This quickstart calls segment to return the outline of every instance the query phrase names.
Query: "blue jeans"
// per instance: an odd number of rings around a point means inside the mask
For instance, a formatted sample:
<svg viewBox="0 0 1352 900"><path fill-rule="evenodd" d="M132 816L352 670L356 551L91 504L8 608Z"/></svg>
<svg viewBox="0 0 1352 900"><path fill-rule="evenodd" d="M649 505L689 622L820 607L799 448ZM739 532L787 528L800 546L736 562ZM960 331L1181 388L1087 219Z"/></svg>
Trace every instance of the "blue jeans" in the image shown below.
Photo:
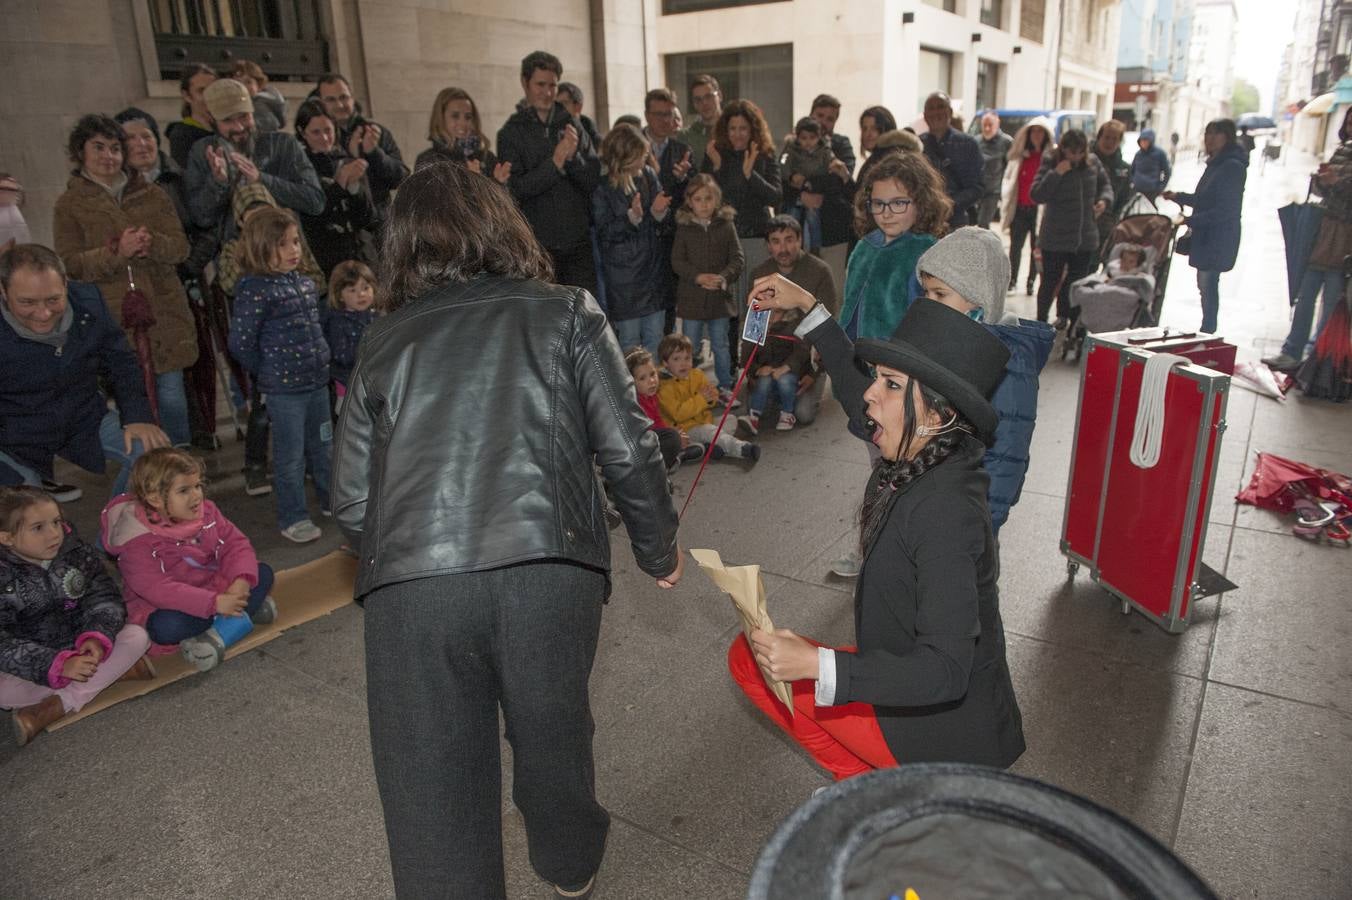
<svg viewBox="0 0 1352 900"><path fill-rule="evenodd" d="M184 385L184 374L182 370L177 370L156 375L156 390L160 423L171 443L176 446L188 445L191 441L191 431L189 423L187 398Z"/></svg>
<svg viewBox="0 0 1352 900"><path fill-rule="evenodd" d="M332 451L332 423L327 385L303 393L266 395L266 404L271 422L274 465L273 481L279 528L284 529L309 518L305 489L307 462L321 507L326 510L329 505L330 471Z"/></svg>
<svg viewBox="0 0 1352 900"><path fill-rule="evenodd" d="M1290 331L1282 347L1281 353L1298 360L1305 356L1308 344L1317 339L1338 303L1342 301L1345 282L1342 271L1307 268L1299 288ZM1322 301L1317 329L1312 337L1311 332L1316 304L1322 291Z"/></svg>
<svg viewBox="0 0 1352 900"><path fill-rule="evenodd" d="M160 609L150 615L146 622L146 629L153 643L171 645L201 634L213 625L214 617L202 618L172 609ZM250 590L245 612L251 617L267 597L274 583L274 573L270 566L264 563L258 563L258 584Z"/></svg>
<svg viewBox="0 0 1352 900"><path fill-rule="evenodd" d="M1200 331L1212 334L1216 333L1219 303L1219 282L1221 273L1217 271L1197 270L1197 279L1203 316Z"/></svg>
<svg viewBox="0 0 1352 900"><path fill-rule="evenodd" d="M682 330L685 336L691 340L697 350L706 330L712 346L714 358L716 380L720 389L731 390L734 383L731 370L731 359L728 336L728 317L707 320L682 319Z"/></svg>
<svg viewBox="0 0 1352 900"><path fill-rule="evenodd" d="M797 398L798 374L789 372L777 378L768 375L755 377L749 400L749 409L758 414L764 410L772 389L777 396L781 413L794 414Z"/></svg>
<svg viewBox="0 0 1352 900"><path fill-rule="evenodd" d="M117 462L121 468L113 483L111 497L125 492L129 479L132 465L145 451L140 441L133 441L130 453L125 450L121 420L117 411L109 410L101 420L99 428L100 441L106 460ZM40 485L43 479L38 471L27 466L0 449L0 484L19 484Z"/></svg>
<svg viewBox="0 0 1352 900"><path fill-rule="evenodd" d="M665 310L659 311L635 318L613 321L613 327L622 350L626 352L636 346L642 346L656 359L665 321Z"/></svg>

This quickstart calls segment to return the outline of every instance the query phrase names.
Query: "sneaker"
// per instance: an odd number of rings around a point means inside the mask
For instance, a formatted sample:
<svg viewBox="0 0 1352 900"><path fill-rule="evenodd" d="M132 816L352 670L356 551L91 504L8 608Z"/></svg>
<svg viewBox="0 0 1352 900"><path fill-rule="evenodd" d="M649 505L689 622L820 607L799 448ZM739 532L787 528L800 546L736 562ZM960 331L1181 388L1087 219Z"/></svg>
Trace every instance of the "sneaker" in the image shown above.
<svg viewBox="0 0 1352 900"><path fill-rule="evenodd" d="M752 410L748 414L737 417L737 422L741 425L753 436L758 435L760 415L758 411Z"/></svg>
<svg viewBox="0 0 1352 900"><path fill-rule="evenodd" d="M797 422L796 416L792 413L781 412L776 427L776 431L788 431L793 429Z"/></svg>
<svg viewBox="0 0 1352 900"><path fill-rule="evenodd" d="M273 597L267 596L250 617L251 621L257 625L264 625L273 623L277 617L277 607Z"/></svg>
<svg viewBox="0 0 1352 900"><path fill-rule="evenodd" d="M740 401L736 399L732 392L723 388L719 388L718 394L719 398L719 404L729 409L737 409L741 407Z"/></svg>
<svg viewBox="0 0 1352 900"><path fill-rule="evenodd" d="M556 896L570 898L579 898L579 900L584 900L592 895L593 890L595 883L595 873L583 884L576 887L570 887L559 884L553 884Z"/></svg>
<svg viewBox="0 0 1352 900"><path fill-rule="evenodd" d="M695 462L701 460L706 450L706 445L693 442L681 450L678 459L682 462Z"/></svg>
<svg viewBox="0 0 1352 900"><path fill-rule="evenodd" d="M1026 285L1026 296L1033 296L1034 294L1035 283L1033 280L1029 280Z"/></svg>
<svg viewBox="0 0 1352 900"><path fill-rule="evenodd" d="M725 450L719 445L715 444L709 457L714 461L722 460L726 454Z"/></svg>
<svg viewBox="0 0 1352 900"><path fill-rule="evenodd" d="M862 559L857 551L852 551L845 556L832 562L829 570L837 576L843 578L856 578L860 574Z"/></svg>
<svg viewBox="0 0 1352 900"><path fill-rule="evenodd" d="M251 467L244 470L245 480L245 493L249 496L260 496L270 494L273 489L265 469L260 467Z"/></svg>
<svg viewBox="0 0 1352 900"><path fill-rule="evenodd" d="M760 460L761 452L760 445L746 441L741 448L741 456L744 460L748 460L753 465Z"/></svg>
<svg viewBox="0 0 1352 900"><path fill-rule="evenodd" d="M199 636L186 639L180 642L180 651L183 658L200 672L209 671L221 663L224 657L224 645L214 628L209 628Z"/></svg>
<svg viewBox="0 0 1352 900"><path fill-rule="evenodd" d="M73 485L58 483L43 479L41 486L54 500L61 503L78 501L82 497L83 493L82 489Z"/></svg>
<svg viewBox="0 0 1352 900"><path fill-rule="evenodd" d="M1271 369L1281 371L1296 368L1300 363L1300 361L1282 352L1275 356L1263 358L1262 363Z"/></svg>
<svg viewBox="0 0 1352 900"><path fill-rule="evenodd" d="M322 531L308 519L304 519L281 530L281 534L287 539L297 543L310 543L322 537Z"/></svg>

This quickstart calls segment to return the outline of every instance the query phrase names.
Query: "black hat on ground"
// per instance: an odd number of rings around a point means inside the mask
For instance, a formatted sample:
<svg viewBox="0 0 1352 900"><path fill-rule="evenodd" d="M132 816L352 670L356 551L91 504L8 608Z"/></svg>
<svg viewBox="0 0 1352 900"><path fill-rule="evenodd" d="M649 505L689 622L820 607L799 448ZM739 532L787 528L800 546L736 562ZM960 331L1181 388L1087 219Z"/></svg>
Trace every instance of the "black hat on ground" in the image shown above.
<svg viewBox="0 0 1352 900"><path fill-rule="evenodd" d="M908 887L923 900L941 898L1089 897L1107 900L1215 900L1215 893L1172 852L1142 830L1106 808L1042 782L983 767L942 763L903 765L838 782L797 809L779 827L762 851L748 889L747 900L870 900L907 896Z"/></svg>
<svg viewBox="0 0 1352 900"><path fill-rule="evenodd" d="M1010 353L1003 343L983 325L940 303L927 300L917 300L906 313L892 336L886 340L866 339L856 342L856 358L873 365L881 365L901 371L947 399L978 430L978 437L988 445L993 443L999 415L988 399L1003 378Z"/></svg>

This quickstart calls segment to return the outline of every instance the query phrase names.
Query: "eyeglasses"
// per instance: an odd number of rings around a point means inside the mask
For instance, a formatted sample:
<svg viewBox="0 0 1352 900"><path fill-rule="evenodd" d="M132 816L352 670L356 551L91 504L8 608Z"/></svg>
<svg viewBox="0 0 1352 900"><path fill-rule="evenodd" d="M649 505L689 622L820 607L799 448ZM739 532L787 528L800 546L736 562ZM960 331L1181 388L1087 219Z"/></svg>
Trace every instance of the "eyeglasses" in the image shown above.
<svg viewBox="0 0 1352 900"><path fill-rule="evenodd" d="M894 198L890 200L881 200L869 198L867 205L868 209L873 215L880 215L885 211L895 215L901 215L907 212L913 202L912 198Z"/></svg>

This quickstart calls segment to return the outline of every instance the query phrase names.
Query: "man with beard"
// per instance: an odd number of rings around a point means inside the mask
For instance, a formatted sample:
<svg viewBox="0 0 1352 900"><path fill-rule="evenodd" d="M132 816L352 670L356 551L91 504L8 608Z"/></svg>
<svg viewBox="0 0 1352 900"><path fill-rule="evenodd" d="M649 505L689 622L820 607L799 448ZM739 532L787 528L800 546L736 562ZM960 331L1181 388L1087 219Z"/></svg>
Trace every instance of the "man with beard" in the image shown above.
<svg viewBox="0 0 1352 900"><path fill-rule="evenodd" d="M803 250L801 225L793 215L780 214L769 222L766 241L771 255L751 271L751 280L778 273L798 285L818 299L834 317L839 311L840 305L832 269L827 263ZM826 378L816 365L816 355L814 351L811 371L800 374L795 413L797 425L807 425L816 419ZM769 407L761 412L768 422L773 420L774 407ZM772 391L770 397L772 405L776 402Z"/></svg>
<svg viewBox="0 0 1352 900"><path fill-rule="evenodd" d="M583 287L594 294L597 290L597 271L590 238L591 198L600 180L600 163L596 148L580 122L555 98L563 67L557 57L541 50L527 55L521 63L521 82L526 102L502 127L496 137L500 161L512 163L508 187L538 240L550 254L557 283Z"/></svg>
<svg viewBox="0 0 1352 900"><path fill-rule="evenodd" d="M857 161L849 137L833 132L841 107L840 100L829 94L819 94L812 102L810 116L820 127L823 141L829 144L834 159L828 169L828 176L815 185L816 191L801 191L799 198L804 207L820 209L822 244L817 253L829 266L835 278L834 298L843 287L847 260L853 234L855 185L852 174Z"/></svg>
<svg viewBox="0 0 1352 900"><path fill-rule="evenodd" d="M231 79L219 79L205 90L205 99L218 134L193 144L185 176L189 209L194 224L205 229L216 229L223 239L234 238L236 227L230 208L231 196L236 185L262 183L279 204L302 214L316 216L325 209L325 194L312 165L294 135L280 132L259 134L254 123L252 101L245 86Z"/></svg>
<svg viewBox="0 0 1352 900"><path fill-rule="evenodd" d="M350 84L342 74L330 73L321 77L316 88L316 95L338 127L338 143L351 158L365 160L368 166L367 176L378 220L383 220L390 201L391 194L410 173L391 131L366 118L353 96Z"/></svg>

